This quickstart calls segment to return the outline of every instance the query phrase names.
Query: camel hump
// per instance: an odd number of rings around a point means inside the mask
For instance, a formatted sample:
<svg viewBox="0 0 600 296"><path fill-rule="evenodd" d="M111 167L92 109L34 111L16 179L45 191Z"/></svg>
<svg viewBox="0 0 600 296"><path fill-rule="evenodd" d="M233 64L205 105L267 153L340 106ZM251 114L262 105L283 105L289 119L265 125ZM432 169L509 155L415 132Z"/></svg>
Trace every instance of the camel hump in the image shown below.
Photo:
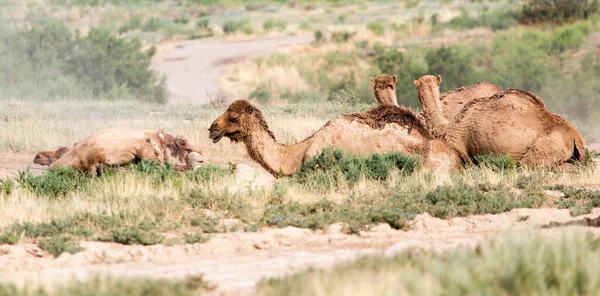
<svg viewBox="0 0 600 296"><path fill-rule="evenodd" d="M514 95L518 96L522 98L525 98L542 108L546 109L546 107L541 98L532 93L531 92L519 89L509 89L500 94L505 95Z"/></svg>

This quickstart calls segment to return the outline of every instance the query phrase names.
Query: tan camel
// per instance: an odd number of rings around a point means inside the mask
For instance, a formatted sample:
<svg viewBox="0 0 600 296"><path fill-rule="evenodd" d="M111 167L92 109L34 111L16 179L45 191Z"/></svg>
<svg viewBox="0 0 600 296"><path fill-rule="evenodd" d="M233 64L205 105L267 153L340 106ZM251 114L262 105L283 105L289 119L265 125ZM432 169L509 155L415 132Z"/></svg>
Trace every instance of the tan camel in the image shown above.
<svg viewBox="0 0 600 296"><path fill-rule="evenodd" d="M71 148L61 147L55 151L43 151L37 154L34 162L45 165L49 165L53 168L60 166L68 166L78 170L94 173L102 166L109 166L113 167L125 165L141 159L146 159L164 163L169 160L177 170L191 169L203 161L200 149L183 138L170 136L161 131L144 130L123 128L115 129L107 129L98 131L76 144Z"/></svg>
<svg viewBox="0 0 600 296"><path fill-rule="evenodd" d="M502 91L501 87L489 82L478 82L477 84L459 88L454 91L450 91L441 93L440 98L442 114L446 120L451 121L467 103L474 99L482 97L488 97ZM396 77L385 74L382 74L374 78L371 78L371 83L373 87L375 96L378 104L398 105L395 91ZM418 112L417 116L424 120L424 116L423 112Z"/></svg>
<svg viewBox="0 0 600 296"><path fill-rule="evenodd" d="M371 78L371 84L373 88L375 97L379 105L387 105L398 106L397 99L395 91L395 87L397 82L396 76L394 75L381 74L374 78Z"/></svg>
<svg viewBox="0 0 600 296"><path fill-rule="evenodd" d="M439 86L442 77L427 75L415 81L427 120L432 120L431 125L436 132L444 129L443 138L450 147L454 148L464 162L470 162L473 156L491 154L508 154L522 165L535 166L556 166L571 160L583 161L584 155L584 142L580 134L567 120L549 111L540 98L529 92L516 89L510 89L485 98L478 98L469 102L445 129L447 123L440 114L439 93Z"/></svg>
<svg viewBox="0 0 600 296"><path fill-rule="evenodd" d="M278 143L269 128L260 110L245 100L237 100L232 103L224 114L217 118L209 128L210 133L209 137L216 143L225 136L234 142L243 142L250 157L259 163L268 171L276 177L283 176L288 176L298 172L303 162L315 156L325 148L341 149L344 153L361 156L366 156L377 153L398 152L410 155L422 155L424 159L423 165L427 168L438 168L449 169L461 162L455 154L449 154L443 140L436 140L430 141L422 122L416 118L415 114L406 108L386 105L378 106L364 113L343 115L329 121L323 127L303 141L290 145Z"/></svg>

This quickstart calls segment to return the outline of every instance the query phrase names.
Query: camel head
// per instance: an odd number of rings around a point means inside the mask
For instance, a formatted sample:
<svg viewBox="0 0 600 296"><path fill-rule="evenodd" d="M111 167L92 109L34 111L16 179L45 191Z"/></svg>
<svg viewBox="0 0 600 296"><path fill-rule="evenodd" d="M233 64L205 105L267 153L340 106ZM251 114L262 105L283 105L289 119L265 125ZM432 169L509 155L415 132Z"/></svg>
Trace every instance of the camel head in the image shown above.
<svg viewBox="0 0 600 296"><path fill-rule="evenodd" d="M172 163L176 166L186 166L190 168L193 168L199 165L203 162L203 158L201 150L198 146L193 144L184 138L178 137L174 137L170 135L166 134L161 131L158 134L159 139L162 143L165 148L166 155Z"/></svg>
<svg viewBox="0 0 600 296"><path fill-rule="evenodd" d="M415 86L418 88L420 94L423 91L430 91L434 96L437 92L437 98L439 101L439 87L442 81L441 76L439 75L435 76L431 75L426 75L419 78L420 79L414 81ZM423 102L421 96L419 96L422 104Z"/></svg>
<svg viewBox="0 0 600 296"><path fill-rule="evenodd" d="M46 166L50 165L61 157L67 152L69 151L69 148L63 147L59 147L57 150L53 151L42 151L37 153L33 161L34 163Z"/></svg>
<svg viewBox="0 0 600 296"><path fill-rule="evenodd" d="M249 102L245 100L235 100L229 107L226 112L216 119L214 120L209 129L209 136L213 141L213 143L217 143L221 138L226 137L235 142L243 141L250 136L253 131L257 129L262 129L267 132L274 139L275 137L269 129L260 110Z"/></svg>
<svg viewBox="0 0 600 296"><path fill-rule="evenodd" d="M371 82L377 102L381 105L392 105L397 106L397 100L395 90L395 86L397 82L397 79L395 75L390 76L386 74L382 74L374 78L371 78Z"/></svg>

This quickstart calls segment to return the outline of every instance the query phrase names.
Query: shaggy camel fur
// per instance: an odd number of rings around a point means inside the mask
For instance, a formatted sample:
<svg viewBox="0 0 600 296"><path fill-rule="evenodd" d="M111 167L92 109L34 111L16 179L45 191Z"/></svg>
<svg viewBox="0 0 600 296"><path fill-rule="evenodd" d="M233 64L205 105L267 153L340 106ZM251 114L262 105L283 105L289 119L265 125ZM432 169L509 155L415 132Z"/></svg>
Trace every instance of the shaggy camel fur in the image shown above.
<svg viewBox="0 0 600 296"><path fill-rule="evenodd" d="M143 130L123 128L107 129L98 131L74 145L71 149L62 147L55 151L42 151L36 155L34 162L39 164L48 165L52 168L60 166L69 166L74 169L94 173L102 166L109 166L113 167L120 166L142 159L146 159L164 163L168 161L172 162L174 167L179 170L191 169L203 161L200 149L183 138L170 136L161 131Z"/></svg>
<svg viewBox="0 0 600 296"><path fill-rule="evenodd" d="M443 136L444 140L459 153L459 157L465 162L470 162L473 156L489 154L496 154L501 155L508 154L522 165L533 166L556 166L571 160L583 161L584 155L584 142L580 134L567 120L549 111L540 98L529 92L516 89L510 89L488 97L475 99L468 103L447 127ZM414 83L419 89L419 94L425 113L436 131L441 130L447 123L440 114L439 91L440 77L428 75L421 78Z"/></svg>
<svg viewBox="0 0 600 296"><path fill-rule="evenodd" d="M386 74L381 74L374 78L371 78L371 84L373 88L375 97L379 105L387 105L398 106L397 99L395 91L397 80L395 75L391 76Z"/></svg>
<svg viewBox="0 0 600 296"><path fill-rule="evenodd" d="M454 91L449 91L441 94L440 98L442 114L448 121L452 121L453 119L467 103L474 99L482 97L488 97L502 91L501 87L489 82L478 82L477 84L459 88ZM373 87L376 99L379 104L398 105L395 91L396 77L383 74L371 79L371 83ZM424 119L424 115L422 111L416 115L420 118Z"/></svg>
<svg viewBox="0 0 600 296"><path fill-rule="evenodd" d="M416 118L415 114L406 108L386 105L378 106L364 113L343 115L331 120L315 133L299 143L290 145L278 143L269 128L260 110L245 100L237 100L232 103L224 114L217 118L209 128L210 138L216 143L225 136L234 142L243 142L250 156L276 177L292 175L297 172L305 161L315 156L324 148L341 149L344 153L361 156L366 156L377 153L398 152L410 155L421 155L425 157L424 166L428 168L438 168L449 169L461 161L457 158L448 157L447 146L440 140L430 141L422 122Z"/></svg>

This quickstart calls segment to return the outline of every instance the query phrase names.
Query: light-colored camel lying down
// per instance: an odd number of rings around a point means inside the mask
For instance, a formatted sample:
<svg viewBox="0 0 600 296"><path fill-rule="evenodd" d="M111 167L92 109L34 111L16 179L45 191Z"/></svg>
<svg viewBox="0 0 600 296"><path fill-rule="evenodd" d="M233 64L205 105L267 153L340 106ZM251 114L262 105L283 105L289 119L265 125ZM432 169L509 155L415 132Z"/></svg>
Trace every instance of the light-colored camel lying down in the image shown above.
<svg viewBox="0 0 600 296"><path fill-rule="evenodd" d="M174 137L161 131L124 128L113 128L98 131L69 148L61 147L54 151L43 151L36 154L34 164L49 165L51 169L60 166L68 166L78 170L94 173L102 166L118 167L144 159L155 161L160 163L171 162L176 170L182 170L190 169L203 162L201 151L198 147L182 137Z"/></svg>
<svg viewBox="0 0 600 296"><path fill-rule="evenodd" d="M529 92L516 89L511 89L486 97L474 99L467 103L453 119L449 121L444 118L441 110L439 86L441 82L441 76L426 75L414 82L419 91L419 98L423 106L423 112L431 136L441 138L456 151L464 162L469 162L475 156L489 154L503 155L508 154L522 165L531 166L555 166L570 161L583 161L585 154L584 141L578 131L565 119L547 109L541 98Z"/></svg>
<svg viewBox="0 0 600 296"><path fill-rule="evenodd" d="M210 137L215 144L225 136L234 142L242 142L246 147L249 156L259 163L268 171L276 177L292 175L297 172L305 161L315 156L325 148L339 149L348 154L360 156L366 156L388 152L398 152L423 158L423 169L449 170L461 162L454 153L446 151L446 146L442 139L430 140L424 125L413 112L403 107L384 105L377 106L366 112L339 116L326 123L323 127L301 142L294 144L283 144L276 141L275 136L268 126L260 110L246 100L239 100L233 102L224 114L215 120L209 128Z"/></svg>

